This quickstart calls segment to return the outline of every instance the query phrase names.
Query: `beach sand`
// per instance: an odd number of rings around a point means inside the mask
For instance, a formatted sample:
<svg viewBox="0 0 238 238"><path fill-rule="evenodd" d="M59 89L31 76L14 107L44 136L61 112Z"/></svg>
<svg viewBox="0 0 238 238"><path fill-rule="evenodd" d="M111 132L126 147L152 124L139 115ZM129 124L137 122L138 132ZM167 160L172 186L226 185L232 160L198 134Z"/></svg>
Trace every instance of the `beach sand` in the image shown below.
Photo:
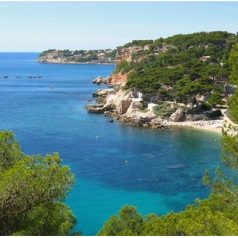
<svg viewBox="0 0 238 238"><path fill-rule="evenodd" d="M205 130L218 133L222 133L223 121L224 120L210 120L208 121L195 121L177 122L170 122L169 125L173 126L171 127L189 128L197 129L201 130Z"/></svg>

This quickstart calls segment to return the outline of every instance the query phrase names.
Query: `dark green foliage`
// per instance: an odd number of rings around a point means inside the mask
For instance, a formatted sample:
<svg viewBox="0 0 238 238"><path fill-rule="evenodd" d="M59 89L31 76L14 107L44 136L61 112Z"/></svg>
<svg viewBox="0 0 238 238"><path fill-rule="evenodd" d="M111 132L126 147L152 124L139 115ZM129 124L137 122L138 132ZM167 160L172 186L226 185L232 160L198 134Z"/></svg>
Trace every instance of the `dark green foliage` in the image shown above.
<svg viewBox="0 0 238 238"><path fill-rule="evenodd" d="M75 218L72 214L71 210L61 202L53 202L55 203L49 202L51 203L45 203L44 205L40 205L35 207L18 221L17 227L19 228L14 232L10 235L21 235L28 236L30 235L43 236L68 235L71 228L75 223Z"/></svg>
<svg viewBox="0 0 238 238"><path fill-rule="evenodd" d="M237 44L232 48L229 59L229 63L231 68L231 72L230 74L229 81L233 84L238 85L238 44ZM235 94L228 100L229 110L229 114L232 120L236 123L238 123L238 91L236 90Z"/></svg>
<svg viewBox="0 0 238 238"><path fill-rule="evenodd" d="M61 161L58 154L48 155L44 157L40 156L28 156L22 153L19 146L11 132L3 131L0 134L0 210L0 235L66 235L75 223L75 219L70 209L61 202L71 187L74 181L73 176L68 167L61 165Z"/></svg>
<svg viewBox="0 0 238 238"><path fill-rule="evenodd" d="M0 134L0 172L1 172L10 167L16 162L23 158L23 155L20 149L20 148L19 144L15 141L14 136L11 132L7 131L2 131Z"/></svg>
<svg viewBox="0 0 238 238"><path fill-rule="evenodd" d="M210 96L208 100L208 103L213 107L219 104L223 104L222 100L222 96L221 93L217 92L213 92Z"/></svg>
<svg viewBox="0 0 238 238"><path fill-rule="evenodd" d="M225 32L212 32L208 33L202 32L185 35L177 35L167 38L154 41L150 46L150 51L139 51L139 58L142 58L142 61L138 62L136 52L133 56L133 61L129 64L130 71L126 88L134 88L139 90L146 94L150 93L160 96L162 101L168 98L173 98L181 102L191 101L194 95L198 93L205 94L210 94L213 89L219 90L223 88L224 82L227 80L229 72L228 59L229 53L234 42L238 42L238 38L236 35ZM160 51L162 46L168 50ZM159 54L155 53L159 51L161 52ZM161 92L160 88L164 88Z"/></svg>
<svg viewBox="0 0 238 238"><path fill-rule="evenodd" d="M141 232L143 228L143 221L142 217L138 214L135 207L126 205L120 211L118 216L113 216L105 223L103 228L98 234L98 235L115 236L113 235L123 236L127 235L134 236L140 235Z"/></svg>
<svg viewBox="0 0 238 238"><path fill-rule="evenodd" d="M222 160L226 166L233 168L238 168L238 138L236 137L234 137L228 136L225 132L222 137L221 142L223 146L222 147Z"/></svg>
<svg viewBox="0 0 238 238"><path fill-rule="evenodd" d="M229 63L231 68L231 72L229 78L230 83L234 83L232 84L238 85L238 44L237 44L235 45L234 45L231 51L229 58Z"/></svg>
<svg viewBox="0 0 238 238"><path fill-rule="evenodd" d="M238 123L238 92L236 89L236 93L228 100L229 110L229 114L232 120L236 123Z"/></svg>
<svg viewBox="0 0 238 238"><path fill-rule="evenodd" d="M124 60L120 62L116 65L116 68L114 72L114 73L118 73L121 72L122 74L126 73L130 70L129 63L125 60Z"/></svg>
<svg viewBox="0 0 238 238"><path fill-rule="evenodd" d="M148 45L153 43L153 40L133 40L133 41L124 45L123 47L140 46L143 46Z"/></svg>
<svg viewBox="0 0 238 238"><path fill-rule="evenodd" d="M149 215L145 217L139 217L143 220L137 230L135 226L133 230L129 227L125 227L121 230L114 230L114 228L120 226L121 221L120 217L115 216L109 220L98 234L99 235L131 235L154 236L178 236L182 235L189 236L207 236L234 235L238 235L238 226L237 217L238 219L237 197L229 193L225 193L221 194L212 194L209 198L202 201L199 200L193 205L188 206L183 212L177 213L171 213L165 216ZM113 233L107 232L112 230L116 231Z"/></svg>

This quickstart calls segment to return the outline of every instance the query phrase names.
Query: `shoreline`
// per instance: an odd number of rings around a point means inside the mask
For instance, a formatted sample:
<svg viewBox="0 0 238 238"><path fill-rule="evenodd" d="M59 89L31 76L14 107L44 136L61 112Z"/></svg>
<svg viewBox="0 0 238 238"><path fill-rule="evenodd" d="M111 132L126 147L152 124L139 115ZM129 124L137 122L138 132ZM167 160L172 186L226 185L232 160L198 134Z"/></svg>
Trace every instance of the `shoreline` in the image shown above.
<svg viewBox="0 0 238 238"><path fill-rule="evenodd" d="M79 64L86 65L113 65L117 64L115 62L113 63L114 62L110 63L103 63L97 62L99 63L87 62L52 62L46 61L48 62L44 62L37 60L36 61L37 63L44 64L58 64L73 65L81 65Z"/></svg>
<svg viewBox="0 0 238 238"><path fill-rule="evenodd" d="M224 125L225 118L222 112L222 116L216 119L204 120L199 120L195 121L191 120L182 120L171 118L163 118L155 114L152 109L148 107L147 110L143 110L142 99L138 98L133 98L131 91L107 89L96 91L95 95L99 100L96 105L89 104L85 106L89 113L97 113L106 115L112 118L112 121L115 120L127 126L139 127L144 128L158 129L163 130L163 129L184 128L208 131L221 134L223 129ZM176 111L170 115L178 113L177 114L181 113L181 109L176 109ZM184 112L182 111L182 117L184 117Z"/></svg>
<svg viewBox="0 0 238 238"><path fill-rule="evenodd" d="M223 124L224 120L209 120L207 121L189 121L173 123L173 125L171 125L171 128L181 128L190 129L201 130L210 132L217 133L221 134L222 132ZM213 124L210 124L210 122L213 122Z"/></svg>
<svg viewBox="0 0 238 238"><path fill-rule="evenodd" d="M225 120L221 119L219 120L214 120L194 121L190 121L178 122L174 122L166 121L166 123L164 127L162 128L156 128L149 126L150 127L140 126L131 125L127 124L120 120L115 120L118 121L123 125L133 127L141 128L145 128L155 130L162 130L185 129L200 130L214 133L221 134L222 134L223 125L224 121ZM116 119L114 117L110 116L112 119Z"/></svg>

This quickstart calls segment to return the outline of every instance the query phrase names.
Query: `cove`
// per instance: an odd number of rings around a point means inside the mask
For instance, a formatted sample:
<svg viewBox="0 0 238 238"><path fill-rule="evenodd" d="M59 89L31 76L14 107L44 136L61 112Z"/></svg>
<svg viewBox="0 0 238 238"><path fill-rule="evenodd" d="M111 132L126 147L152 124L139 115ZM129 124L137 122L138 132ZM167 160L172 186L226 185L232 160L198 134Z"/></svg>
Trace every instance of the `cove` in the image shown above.
<svg viewBox="0 0 238 238"><path fill-rule="evenodd" d="M81 231L83 235L95 235L108 217L116 212L125 204L135 205L142 214L154 213L163 214L172 211L179 211L196 198L203 198L207 196L209 191L201 182L202 176L206 168L212 171L220 164L220 155L219 134L204 131L183 129L159 131L148 129L127 127L117 122L109 123L107 118L102 115L88 114L84 107L97 87L91 83L92 79L100 75L107 76L113 71L115 65L62 65L42 64L36 63L37 53L0 53L0 129L8 129L14 132L25 153L34 154L44 154L58 151L65 165L69 165L75 174L76 183L65 202L70 206L77 218L77 223L74 230ZM42 76L42 78L31 78L37 76Z"/></svg>

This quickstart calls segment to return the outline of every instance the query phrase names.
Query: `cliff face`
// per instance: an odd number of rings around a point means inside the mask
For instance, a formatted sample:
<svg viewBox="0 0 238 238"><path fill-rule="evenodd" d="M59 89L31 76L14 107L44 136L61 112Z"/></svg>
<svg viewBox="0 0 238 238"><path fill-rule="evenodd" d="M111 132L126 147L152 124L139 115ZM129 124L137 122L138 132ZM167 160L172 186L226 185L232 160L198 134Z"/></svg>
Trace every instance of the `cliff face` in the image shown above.
<svg viewBox="0 0 238 238"><path fill-rule="evenodd" d="M122 47L118 48L116 58L117 63L121 62L121 61L125 60L129 62L131 62L133 59L133 55L139 52L143 52L147 50L149 50L149 45L145 45L147 46L136 46L126 47Z"/></svg>
<svg viewBox="0 0 238 238"><path fill-rule="evenodd" d="M116 74L112 74L108 79L108 84L111 85L121 85L126 83L127 81L127 74L117 73Z"/></svg>
<svg viewBox="0 0 238 238"><path fill-rule="evenodd" d="M133 63L138 63L142 61L143 59L149 55L158 55L164 52L167 52L172 46L167 45L154 47L152 49L152 44L147 44L145 45L127 45L120 47L117 48L116 57L116 69L115 73L112 74L108 80L108 83L112 85L125 85L128 79L128 76L129 72L123 72L123 70L119 65L127 62L128 64ZM121 69L117 70L117 68L121 68Z"/></svg>
<svg viewBox="0 0 238 238"><path fill-rule="evenodd" d="M177 48L171 45L162 45L154 47L152 43L151 44L141 45L143 46L137 45L128 46L126 45L122 47L118 47L117 50L116 58L116 62L119 63L122 61L132 62L139 62L145 57L152 54L153 55L158 55L161 53L167 52L168 50L172 48Z"/></svg>

